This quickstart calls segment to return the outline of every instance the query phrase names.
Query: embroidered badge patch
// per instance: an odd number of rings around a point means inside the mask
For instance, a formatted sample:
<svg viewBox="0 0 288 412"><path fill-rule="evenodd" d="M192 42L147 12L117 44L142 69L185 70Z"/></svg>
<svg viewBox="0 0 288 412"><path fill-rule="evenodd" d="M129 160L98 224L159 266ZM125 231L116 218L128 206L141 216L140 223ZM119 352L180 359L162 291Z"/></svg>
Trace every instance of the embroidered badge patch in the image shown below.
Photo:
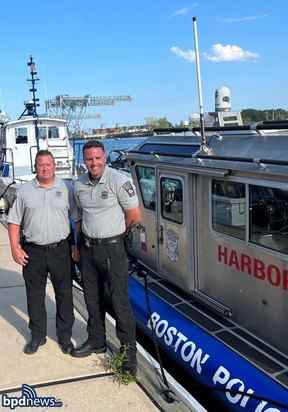
<svg viewBox="0 0 288 412"><path fill-rule="evenodd" d="M106 191L102 191L101 196L102 199L107 199L108 197L108 192Z"/></svg>
<svg viewBox="0 0 288 412"><path fill-rule="evenodd" d="M62 196L63 192L61 191L56 191L55 194L55 196L59 198L60 197Z"/></svg>
<svg viewBox="0 0 288 412"><path fill-rule="evenodd" d="M135 196L135 192L133 187L131 183L128 180L123 186L123 188L127 193L130 196L128 197L132 197Z"/></svg>

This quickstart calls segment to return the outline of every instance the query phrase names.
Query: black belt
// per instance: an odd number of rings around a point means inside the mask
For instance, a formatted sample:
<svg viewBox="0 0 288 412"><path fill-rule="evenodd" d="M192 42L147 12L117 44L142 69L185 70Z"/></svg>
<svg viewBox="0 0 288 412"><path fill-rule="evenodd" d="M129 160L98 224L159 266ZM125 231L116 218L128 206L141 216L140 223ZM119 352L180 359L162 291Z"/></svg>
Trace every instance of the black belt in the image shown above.
<svg viewBox="0 0 288 412"><path fill-rule="evenodd" d="M47 244L45 245L41 245L30 242L25 242L24 245L31 246L36 248L45 249L53 249L58 247L64 244L64 241L65 243L67 239L64 239L60 241L59 242Z"/></svg>
<svg viewBox="0 0 288 412"><path fill-rule="evenodd" d="M92 245L109 244L113 243L117 243L123 236L122 234L116 236L104 238L92 238L88 237L85 235L83 235L84 241L84 243L86 247L90 247Z"/></svg>

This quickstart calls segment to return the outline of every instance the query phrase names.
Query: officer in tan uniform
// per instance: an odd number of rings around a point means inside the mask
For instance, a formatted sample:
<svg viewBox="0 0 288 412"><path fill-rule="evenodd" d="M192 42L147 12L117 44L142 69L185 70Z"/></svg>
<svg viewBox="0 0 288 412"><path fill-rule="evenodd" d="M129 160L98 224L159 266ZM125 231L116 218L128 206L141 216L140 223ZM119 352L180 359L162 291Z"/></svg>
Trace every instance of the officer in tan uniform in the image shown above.
<svg viewBox="0 0 288 412"><path fill-rule="evenodd" d="M23 275L26 287L29 327L31 331L31 341L24 347L24 353L29 354L35 353L41 345L46 344L47 324L47 317L45 305L45 295L48 272L55 292L56 304L56 326L58 341L63 353L70 353L74 347L71 341L72 329L74 319L72 295L71 265L70 250L67 239L70 232L69 215L69 195L68 190L64 182L55 176L55 162L52 154L46 150L40 150L35 158L36 178L29 182L22 185L17 192L17 197L8 215L8 230L12 255L14 260L23 267ZM20 243L20 227L23 227L24 240Z"/></svg>
<svg viewBox="0 0 288 412"><path fill-rule="evenodd" d="M127 229L140 222L141 216L136 191L129 178L122 173L107 166L104 146L101 142L91 141L85 144L83 148L83 158L89 173L81 176L75 184L75 199L79 209L79 217L78 228L81 228L82 238L80 245L80 266L82 274L84 295L89 316L87 328L88 338L80 347L71 352L72 356L79 357L87 356L93 353L100 353L106 351L104 289L108 291L115 315L116 321L116 332L121 344L121 351L126 351L127 356L122 368L132 374L136 374L136 349L135 322L128 298L128 265L123 236Z"/></svg>

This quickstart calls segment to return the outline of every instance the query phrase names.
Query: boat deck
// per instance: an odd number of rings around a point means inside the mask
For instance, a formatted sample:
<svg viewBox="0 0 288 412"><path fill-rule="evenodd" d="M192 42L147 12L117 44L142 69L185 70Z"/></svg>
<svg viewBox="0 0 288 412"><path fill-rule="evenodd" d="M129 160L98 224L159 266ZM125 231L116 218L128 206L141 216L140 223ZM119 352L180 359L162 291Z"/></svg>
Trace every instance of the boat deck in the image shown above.
<svg viewBox="0 0 288 412"><path fill-rule="evenodd" d="M98 355L94 354L86 358L78 359L62 353L57 343L55 328L55 303L52 285L48 280L46 302L48 323L47 344L39 348L37 353L33 355L23 355L23 347L30 337L26 309L26 299L25 288L20 266L14 263L11 256L7 232L6 228L0 223L0 361L1 366L0 379L1 410L6 408L3 404L4 396L18 398L22 396L22 385L26 384L32 387L36 392L36 397L53 397L61 401L64 405L52 409L59 410L66 408L69 412L78 411L123 411L127 412L134 411L144 412L161 410L170 411L205 411L193 398L186 395L188 402L179 401L173 405L165 404L161 398L161 386L154 369L153 373L156 377L156 385L151 374L151 364L143 364L143 356L140 352L139 376L136 381L126 385L117 383L113 374L107 367L107 356L111 355L111 351L106 355ZM73 339L77 346L87 338L86 322L82 316L77 310L77 303L81 297L81 292L75 297L75 323L73 329ZM108 349L115 347L109 331ZM33 411L34 407L20 407L24 411ZM47 410L47 406L36 408L40 411Z"/></svg>

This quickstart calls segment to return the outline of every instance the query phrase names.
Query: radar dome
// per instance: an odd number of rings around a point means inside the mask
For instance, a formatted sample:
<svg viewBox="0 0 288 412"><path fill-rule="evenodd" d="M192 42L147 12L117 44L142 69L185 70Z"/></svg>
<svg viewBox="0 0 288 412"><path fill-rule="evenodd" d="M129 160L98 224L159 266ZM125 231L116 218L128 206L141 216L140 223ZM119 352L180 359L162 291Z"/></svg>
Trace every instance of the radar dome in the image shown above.
<svg viewBox="0 0 288 412"><path fill-rule="evenodd" d="M216 89L215 96L215 112L231 111L231 92L229 88L225 86Z"/></svg>

